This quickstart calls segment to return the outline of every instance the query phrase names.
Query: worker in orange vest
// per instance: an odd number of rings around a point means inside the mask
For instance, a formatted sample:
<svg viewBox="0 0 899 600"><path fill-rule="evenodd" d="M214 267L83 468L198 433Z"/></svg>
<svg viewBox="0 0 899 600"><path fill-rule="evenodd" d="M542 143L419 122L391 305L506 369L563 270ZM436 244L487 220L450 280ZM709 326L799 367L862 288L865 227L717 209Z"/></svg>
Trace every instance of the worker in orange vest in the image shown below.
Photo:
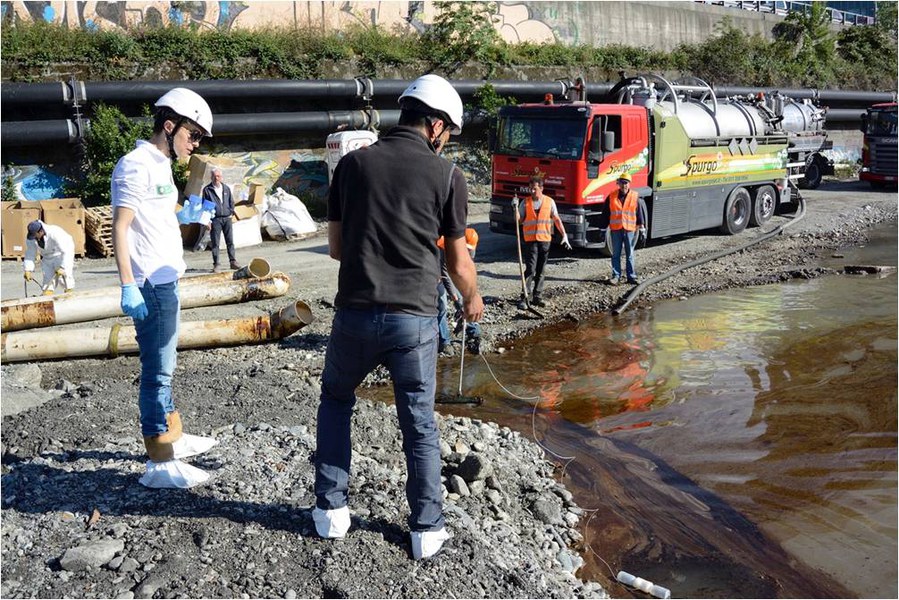
<svg viewBox="0 0 899 600"><path fill-rule="evenodd" d="M513 199L514 207L519 213L523 236L523 253L526 261L525 276L526 283L525 288L526 293L530 290L532 281L534 282L531 304L541 308L546 305L541 298L544 282L544 269L548 258L553 232L553 224L562 236L561 245L570 250L570 244L553 198L543 195L544 176L535 174L530 177L529 190L530 194L519 207L517 196ZM518 308L523 310L527 308L526 298L523 294L518 303Z"/></svg>
<svg viewBox="0 0 899 600"><path fill-rule="evenodd" d="M455 352L452 343L452 334L459 331L462 325L460 321L463 308L463 298L449 276L444 253L444 238L442 235L437 241L441 271L441 275L438 285L438 353L443 356L454 356ZM475 352L479 352L481 332L480 324L467 322L465 326L465 334L468 348ZM472 259L475 258L479 235L474 228L468 227L465 231L466 246ZM454 332L449 325L449 305L451 301L453 305L454 323L458 323Z"/></svg>
<svg viewBox="0 0 899 600"><path fill-rule="evenodd" d="M609 227L611 234L611 250L612 256L611 263L612 273L608 283L612 285L618 285L621 275L621 251L623 247L626 258L626 275L628 284L637 284L638 280L635 267L634 244L637 230L645 234L645 228L642 221L642 215L638 207L638 197L636 192L630 189L632 177L629 172L622 172L617 179L618 189L610 194L608 198L609 206Z"/></svg>

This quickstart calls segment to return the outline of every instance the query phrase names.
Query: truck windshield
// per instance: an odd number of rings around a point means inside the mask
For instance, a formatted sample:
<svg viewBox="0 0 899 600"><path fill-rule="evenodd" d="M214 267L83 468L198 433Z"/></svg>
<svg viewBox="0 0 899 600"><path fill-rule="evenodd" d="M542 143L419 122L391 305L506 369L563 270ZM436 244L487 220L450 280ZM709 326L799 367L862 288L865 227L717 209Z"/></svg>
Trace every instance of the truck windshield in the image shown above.
<svg viewBox="0 0 899 600"><path fill-rule="evenodd" d="M894 109L881 111L873 111L869 112L867 134L877 136L895 136L897 133L897 111Z"/></svg>
<svg viewBox="0 0 899 600"><path fill-rule="evenodd" d="M524 118L513 116L501 118L499 122L496 152L502 154L556 158L575 160L582 157L586 127L586 120Z"/></svg>

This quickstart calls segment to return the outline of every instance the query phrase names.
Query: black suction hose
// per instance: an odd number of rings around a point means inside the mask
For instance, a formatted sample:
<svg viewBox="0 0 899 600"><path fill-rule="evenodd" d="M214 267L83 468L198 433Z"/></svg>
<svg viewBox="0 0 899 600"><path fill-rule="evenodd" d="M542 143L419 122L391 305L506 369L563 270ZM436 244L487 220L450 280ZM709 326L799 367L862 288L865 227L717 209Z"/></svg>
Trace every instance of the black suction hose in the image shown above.
<svg viewBox="0 0 899 600"><path fill-rule="evenodd" d="M625 311L630 303L638 297L649 286L664 280L682 271L738 252L782 233L787 227L791 226L803 218L805 214L805 200L796 188L798 203L798 209L790 221L736 248L720 251L699 259L679 265L664 273L653 277L639 284L630 290L624 297L621 303L611 310L613 315L618 315ZM795 186L791 179L790 184Z"/></svg>

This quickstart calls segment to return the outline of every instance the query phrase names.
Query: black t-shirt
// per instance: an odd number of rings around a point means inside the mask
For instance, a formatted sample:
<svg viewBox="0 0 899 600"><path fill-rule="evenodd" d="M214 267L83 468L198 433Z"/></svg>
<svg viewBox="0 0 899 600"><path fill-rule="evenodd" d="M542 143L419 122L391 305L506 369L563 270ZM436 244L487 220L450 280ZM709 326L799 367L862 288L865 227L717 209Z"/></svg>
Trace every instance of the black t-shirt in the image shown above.
<svg viewBox="0 0 899 600"><path fill-rule="evenodd" d="M467 184L460 170L436 154L431 144L416 129L400 126L392 129L376 143L348 154L337 164L329 193L328 220L341 222L341 261L335 305L339 308L349 306L389 305L391 309L427 316L436 315L436 287L439 276L437 238L442 235L449 239L464 238L467 216Z"/></svg>

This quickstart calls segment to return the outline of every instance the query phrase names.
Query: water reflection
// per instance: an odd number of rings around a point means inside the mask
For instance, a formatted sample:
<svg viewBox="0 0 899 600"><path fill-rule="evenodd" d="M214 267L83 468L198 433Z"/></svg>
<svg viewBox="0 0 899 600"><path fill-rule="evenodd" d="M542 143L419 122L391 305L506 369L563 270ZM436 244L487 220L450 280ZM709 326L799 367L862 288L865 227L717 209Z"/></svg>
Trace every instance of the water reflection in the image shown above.
<svg viewBox="0 0 899 600"><path fill-rule="evenodd" d="M488 399L477 409L454 407L448 411L495 421L534 437L556 454L577 456L564 476L582 506L598 509L587 536L592 549L612 564L666 585L676 596L711 597L897 597L897 287L896 278L834 276L811 281L748 289L656 305L649 310L554 327L514 343L503 356L489 358L496 377L515 394L535 401L518 400L502 392L483 363L469 359L463 380L464 391ZM872 247L848 251L841 264L896 264L896 230L891 227ZM588 552L587 575L601 579L618 598L627 592L609 583L608 569ZM441 364L441 380L449 391L459 385L458 363Z"/></svg>

